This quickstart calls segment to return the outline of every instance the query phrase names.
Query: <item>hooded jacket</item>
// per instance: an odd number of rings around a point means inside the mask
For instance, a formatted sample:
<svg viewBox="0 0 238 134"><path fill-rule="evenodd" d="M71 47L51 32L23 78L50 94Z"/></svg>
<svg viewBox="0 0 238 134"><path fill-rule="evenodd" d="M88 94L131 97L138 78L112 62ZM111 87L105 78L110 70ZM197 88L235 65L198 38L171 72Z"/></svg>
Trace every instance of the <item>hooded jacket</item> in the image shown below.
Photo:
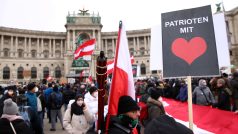
<svg viewBox="0 0 238 134"><path fill-rule="evenodd" d="M77 115L73 114L71 119L71 107L68 107L68 108L65 113L63 121L63 125L66 130L69 134L86 134L86 133L89 129L91 125L89 124L92 124L95 120L94 121L94 116L89 112L88 108L87 108L83 110L84 114L80 115Z"/></svg>

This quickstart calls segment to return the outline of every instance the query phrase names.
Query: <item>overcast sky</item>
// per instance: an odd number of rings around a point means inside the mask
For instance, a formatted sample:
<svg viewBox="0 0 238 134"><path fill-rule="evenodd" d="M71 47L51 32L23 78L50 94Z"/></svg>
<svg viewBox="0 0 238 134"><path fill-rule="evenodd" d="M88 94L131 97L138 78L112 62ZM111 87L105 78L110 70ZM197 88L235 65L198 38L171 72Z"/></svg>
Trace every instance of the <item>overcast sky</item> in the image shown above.
<svg viewBox="0 0 238 134"><path fill-rule="evenodd" d="M35 30L52 31L56 31L65 32L66 30L64 26L66 22L66 17L68 12L73 13L73 12L78 13L78 10L83 8L87 9L91 13L99 13L102 18L103 27L102 31L118 31L118 26L119 20L123 20L126 26L126 30L133 30L150 28L155 25L157 25L160 21L159 17L161 13L165 12L178 10L197 7L211 4L214 13L216 10L215 4L223 1L221 0L0 0L0 26L16 28ZM238 0L223 0L224 6L226 10L230 10L238 6Z"/></svg>

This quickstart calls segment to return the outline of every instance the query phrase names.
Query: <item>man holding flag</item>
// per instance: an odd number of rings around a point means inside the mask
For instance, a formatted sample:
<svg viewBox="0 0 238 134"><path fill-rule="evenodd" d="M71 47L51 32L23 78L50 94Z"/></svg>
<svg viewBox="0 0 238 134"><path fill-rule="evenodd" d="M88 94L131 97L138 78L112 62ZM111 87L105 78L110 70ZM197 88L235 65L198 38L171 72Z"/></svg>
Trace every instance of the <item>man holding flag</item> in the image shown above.
<svg viewBox="0 0 238 134"><path fill-rule="evenodd" d="M135 93L134 82L133 78L131 61L128 47L128 43L126 35L126 32L123 24L120 20L118 36L118 40L116 50L116 54L114 62L113 76L112 81L110 93L108 112L108 114L106 126L106 130L109 134L124 133L131 133L138 132L134 129L137 125L137 121L139 114L139 108L135 101L132 99L135 99ZM110 126L109 124L110 121ZM109 132L108 130L109 127Z"/></svg>

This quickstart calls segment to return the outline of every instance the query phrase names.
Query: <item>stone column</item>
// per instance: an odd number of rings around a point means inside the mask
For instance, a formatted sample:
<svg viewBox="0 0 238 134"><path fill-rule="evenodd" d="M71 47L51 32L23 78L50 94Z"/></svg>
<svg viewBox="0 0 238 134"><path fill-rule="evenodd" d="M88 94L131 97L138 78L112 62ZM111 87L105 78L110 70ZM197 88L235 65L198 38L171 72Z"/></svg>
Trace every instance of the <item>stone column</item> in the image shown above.
<svg viewBox="0 0 238 134"><path fill-rule="evenodd" d="M138 55L140 55L140 50L139 37L136 37L136 41L137 43L136 46L137 44Z"/></svg>
<svg viewBox="0 0 238 134"><path fill-rule="evenodd" d="M3 53L4 41L3 43L4 39L4 35L1 35L1 39L0 50L0 55L1 57Z"/></svg>
<svg viewBox="0 0 238 134"><path fill-rule="evenodd" d="M148 38L148 45L152 44L150 43L151 39L150 41L150 36L148 36L147 40ZM150 54L150 48L147 49L148 54Z"/></svg>
<svg viewBox="0 0 238 134"><path fill-rule="evenodd" d="M41 42L41 58L44 58L44 53L43 55L44 47L44 39L42 37Z"/></svg>
<svg viewBox="0 0 238 134"><path fill-rule="evenodd" d="M53 58L55 58L55 47L56 43L55 39L53 39Z"/></svg>
<svg viewBox="0 0 238 134"><path fill-rule="evenodd" d="M75 41L75 30L73 30L73 39L72 44L73 52L74 52L76 48Z"/></svg>
<svg viewBox="0 0 238 134"><path fill-rule="evenodd" d="M136 41L134 36L133 38L133 43L134 51L134 55L137 55L138 49L137 51L136 45Z"/></svg>
<svg viewBox="0 0 238 134"><path fill-rule="evenodd" d="M112 39L112 43L113 55L115 52L115 41L116 40Z"/></svg>
<svg viewBox="0 0 238 134"><path fill-rule="evenodd" d="M101 38L101 33L98 29L98 41L97 45L98 43L98 48L100 51L104 49L102 49Z"/></svg>
<svg viewBox="0 0 238 134"><path fill-rule="evenodd" d="M24 37L24 56L26 59L27 55L27 39L28 38Z"/></svg>
<svg viewBox="0 0 238 134"><path fill-rule="evenodd" d="M14 52L13 45L13 36L11 36L10 43L10 57L14 56L13 55L13 50Z"/></svg>
<svg viewBox="0 0 238 134"><path fill-rule="evenodd" d="M39 42L39 38L37 38L37 58L40 58L40 49Z"/></svg>
<svg viewBox="0 0 238 134"><path fill-rule="evenodd" d="M15 42L15 57L18 57L18 52L17 54L18 46L18 37L16 35Z"/></svg>
<svg viewBox="0 0 238 134"><path fill-rule="evenodd" d="M29 38L29 43L28 41L29 47L29 52L28 50L29 54L28 57L32 58L30 57L32 56L31 53L31 38Z"/></svg>
<svg viewBox="0 0 238 134"><path fill-rule="evenodd" d="M52 52L51 39L49 39L49 58L51 58Z"/></svg>
<svg viewBox="0 0 238 134"><path fill-rule="evenodd" d="M66 51L69 51L70 49L70 31L68 29L67 34L67 44Z"/></svg>
<svg viewBox="0 0 238 134"><path fill-rule="evenodd" d="M63 52L64 54L63 49L63 42L61 38L60 43L60 47L61 53L60 57L63 58Z"/></svg>
<svg viewBox="0 0 238 134"><path fill-rule="evenodd" d="M144 42L145 54L147 54L147 36L144 36Z"/></svg>
<svg viewBox="0 0 238 134"><path fill-rule="evenodd" d="M105 39L105 46L106 50L105 48L106 57L108 57L108 50L107 39Z"/></svg>

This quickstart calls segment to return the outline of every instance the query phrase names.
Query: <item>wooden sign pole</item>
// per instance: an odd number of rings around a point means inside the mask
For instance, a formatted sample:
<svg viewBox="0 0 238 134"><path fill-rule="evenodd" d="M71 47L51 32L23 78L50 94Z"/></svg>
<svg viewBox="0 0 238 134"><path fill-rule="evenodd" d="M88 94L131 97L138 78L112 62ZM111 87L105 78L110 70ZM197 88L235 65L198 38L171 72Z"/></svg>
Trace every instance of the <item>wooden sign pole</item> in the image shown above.
<svg viewBox="0 0 238 134"><path fill-rule="evenodd" d="M189 127L192 131L193 129L193 115L192 100L192 89L191 76L187 76L187 80L188 84L187 83L188 89L188 109L189 123Z"/></svg>

